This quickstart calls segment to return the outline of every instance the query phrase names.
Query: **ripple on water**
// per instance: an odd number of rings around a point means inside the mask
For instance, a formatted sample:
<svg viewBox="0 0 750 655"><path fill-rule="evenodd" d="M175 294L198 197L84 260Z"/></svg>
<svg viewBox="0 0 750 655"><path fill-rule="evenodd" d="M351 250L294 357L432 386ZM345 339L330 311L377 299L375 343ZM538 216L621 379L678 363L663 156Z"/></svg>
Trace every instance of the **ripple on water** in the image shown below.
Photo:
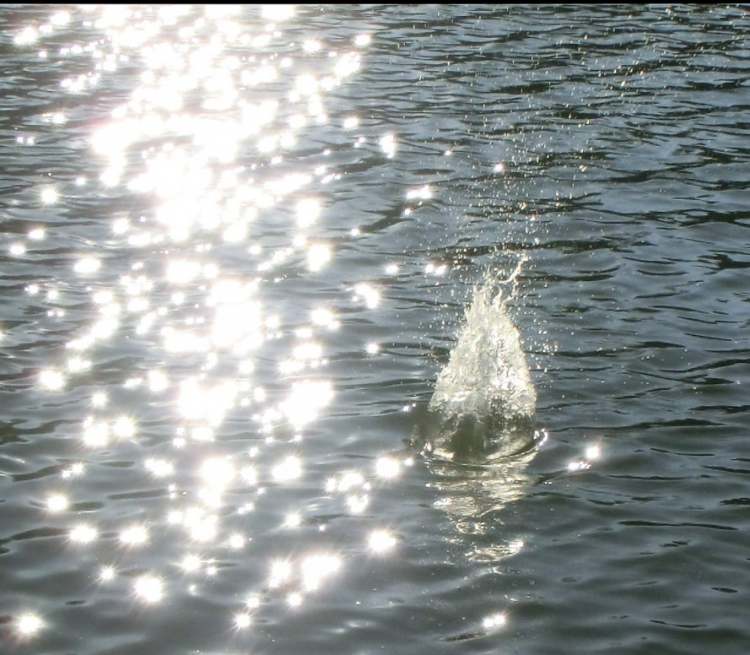
<svg viewBox="0 0 750 655"><path fill-rule="evenodd" d="M0 302L0 444L3 521L0 617L17 646L51 654L185 651L332 652L510 651L550 653L567 644L577 652L745 653L748 632L743 594L746 590L747 365L746 100L748 13L731 6L449 6L247 7L18 5L0 14L2 116ZM482 464L448 461L457 444L425 458L404 443L437 417L424 417L431 397L452 398L456 389L473 389L479 416L508 416L485 406L498 395L482 373L513 373L502 397L535 418L515 452ZM520 257L527 258L506 312L473 291L486 271L511 271ZM494 428L460 421L451 434L495 437ZM483 359L482 336L496 346L500 358Z"/></svg>

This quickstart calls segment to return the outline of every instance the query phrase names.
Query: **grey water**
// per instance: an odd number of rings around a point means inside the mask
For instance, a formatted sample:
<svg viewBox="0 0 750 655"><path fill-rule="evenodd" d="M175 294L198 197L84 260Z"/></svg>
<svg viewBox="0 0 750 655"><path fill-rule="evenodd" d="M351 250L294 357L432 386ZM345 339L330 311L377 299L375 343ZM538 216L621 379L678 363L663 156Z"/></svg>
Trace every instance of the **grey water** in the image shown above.
<svg viewBox="0 0 750 655"><path fill-rule="evenodd" d="M0 652L65 655L518 653L734 654L750 653L750 402L750 14L744 5L205 5L8 5L0 13Z"/></svg>

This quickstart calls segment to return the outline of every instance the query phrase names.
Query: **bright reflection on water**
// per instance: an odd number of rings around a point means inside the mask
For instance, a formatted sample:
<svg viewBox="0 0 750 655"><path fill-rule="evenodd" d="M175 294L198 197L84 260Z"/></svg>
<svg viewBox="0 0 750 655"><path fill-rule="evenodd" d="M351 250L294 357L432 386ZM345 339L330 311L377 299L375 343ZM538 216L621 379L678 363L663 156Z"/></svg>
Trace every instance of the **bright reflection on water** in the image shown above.
<svg viewBox="0 0 750 655"><path fill-rule="evenodd" d="M86 122L88 141L99 168L96 175L49 181L34 187L35 202L47 210L66 205L74 193L106 198L127 196L129 212L109 212L107 235L78 244L68 272L88 302L90 321L73 324L65 348L36 372L35 387L56 402L65 399L80 403L66 446L72 460L33 499L47 520L59 522L67 556L84 561L98 587L154 612L192 597L212 594L212 581L230 578L245 588L226 618L228 632L252 634L264 609L302 612L359 566L378 567L394 561L410 547L395 525L385 526L378 518L378 493L397 483L414 463L409 456L384 453L373 461L351 459L339 470L324 469L307 450L346 393L328 374L328 345L356 326L333 299L309 294L309 304L299 305L300 292L285 300L284 285L327 281L351 242L366 232L355 226L334 238L324 231L331 184L341 178L334 153L310 145L316 129L335 130L354 149L369 146L385 163L399 157L399 133L387 126L373 139L360 134L360 116L350 115L331 121L326 107L334 94L358 72L374 36L365 32L336 45L299 35L287 25L298 15L295 6L93 6L54 10L45 22L19 27L13 43L51 62L76 58L83 71L61 81L60 94L88 98L116 75L129 76L129 91L102 121ZM464 535L483 528L474 518L518 498L529 482L522 470L534 454L532 449L516 458L514 466L464 473L439 460L428 464L442 498L437 502ZM91 478L114 503L109 484L121 472L149 480L137 511L104 514L78 492L75 481ZM377 279L352 279L335 287L341 298L365 313L377 310L401 269L398 262L383 260ZM329 538L316 504L321 496L350 522L351 547ZM19 262L56 234L50 226L32 228L6 248ZM403 216L411 216L441 192L434 182L405 190ZM52 622L22 607L14 618L16 634L33 638ZM99 35L88 43L53 47L55 33L78 22ZM357 337L357 352L369 363L377 362L388 345L369 334ZM521 552L525 542L515 537L474 556L487 561ZM24 292L59 304L69 290L62 285L28 284ZM431 285L450 272L446 262L424 261L419 272ZM583 470L601 456L600 446L593 442L568 469ZM74 115L51 107L42 120L52 126L73 125ZM490 633L505 626L505 613L473 617ZM144 363L126 357L111 365L111 350L141 350ZM74 395L99 371L107 385ZM66 310L56 305L48 316L61 320ZM20 137L19 146L34 146L33 137ZM255 554L260 542L270 557ZM506 174L502 161L491 172Z"/></svg>
<svg viewBox="0 0 750 655"><path fill-rule="evenodd" d="M15 627L19 636L23 638L29 638L34 636L44 627L44 623L40 617L36 614L31 612L27 612L22 614L17 618Z"/></svg>
<svg viewBox="0 0 750 655"><path fill-rule="evenodd" d="M333 244L320 238L326 215L326 186L341 176L325 160L330 150L304 161L287 157L309 128L329 124L325 98L357 72L372 35L364 34L334 48L313 38L297 44L286 38L283 25L297 14L294 5L270 5L252 8L252 20L243 6L85 6L52 12L47 23L22 26L14 37L17 48L38 48L39 59L75 57L88 63L88 71L61 81L62 94L91 94L111 76L128 70L135 75L132 89L105 121L90 124L90 146L101 164L97 180L79 176L71 184L78 189L90 185L105 194L130 194L144 209L112 216L106 250L97 242L79 251L71 270L89 297L92 320L75 331L58 360L38 373L37 386L47 393L67 393L99 360L99 350L137 340L156 364L144 372L122 368L116 385L90 393L75 433L85 460L65 468L60 476L72 486L63 490L52 483L45 493L44 510L64 517L69 545L79 552L101 540L116 546L117 564L100 560L95 577L99 584L124 589L140 604L159 606L183 590L194 596L202 589L191 580L222 575L215 563L226 550L239 552L253 545L251 516L259 499L274 509L274 491L306 482L305 437L336 399L336 388L326 376L326 338L342 327L334 307L320 304L296 313L293 326L283 323L280 302L269 300L268 288L282 280L281 267L302 277L323 275L338 254ZM130 456L134 448L143 448L139 468L164 487L164 498L146 503L140 516L116 524L93 512L84 517L72 503L74 481L87 473L85 463ZM307 551L284 553L266 564L269 574L231 619L238 632L252 627L254 613L275 595L290 609L299 608L345 575L345 554L311 542ZM370 506L372 479L383 483L401 476L404 463L391 456L378 459L372 470L343 470L319 485L320 491L340 500L342 510L356 516ZM100 32L103 38L54 50L46 41L67 25L79 22ZM174 424L172 441L155 449L145 410L156 403ZM361 534L359 551L385 556L396 547L396 537L386 529ZM261 438L250 448L225 440L223 430L230 418ZM377 308L382 290L364 280L348 290L367 309ZM277 507L280 530L298 530L306 524L303 510L286 505ZM66 203L67 186L50 182L37 190L40 204L49 207ZM35 636L46 624L37 614L19 613L15 630L26 639ZM24 257L32 243L51 236L37 227L8 248L12 257ZM261 223L274 221L285 237L272 244L258 241ZM352 134L354 148L366 143L354 114L337 127ZM128 272L112 273L114 248L132 255ZM398 137L387 131L378 144L387 158L397 156ZM50 111L43 120L61 126L70 119L64 111ZM27 292L58 300L58 290L29 285ZM425 186L407 194L414 202L430 198L433 190ZM371 357L380 352L377 342L362 346ZM164 565L153 566L155 552Z"/></svg>
<svg viewBox="0 0 750 655"><path fill-rule="evenodd" d="M68 499L64 494L54 493L48 496L46 503L48 511L53 512L61 512L67 510L70 504Z"/></svg>

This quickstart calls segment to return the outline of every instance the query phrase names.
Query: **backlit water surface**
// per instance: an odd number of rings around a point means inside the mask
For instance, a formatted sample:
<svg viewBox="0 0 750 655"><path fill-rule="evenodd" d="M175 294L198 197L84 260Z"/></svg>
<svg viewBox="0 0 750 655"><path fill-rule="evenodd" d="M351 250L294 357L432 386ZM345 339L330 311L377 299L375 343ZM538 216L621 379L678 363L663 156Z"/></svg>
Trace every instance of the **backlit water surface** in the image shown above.
<svg viewBox="0 0 750 655"><path fill-rule="evenodd" d="M0 652L50 655L568 653L747 654L750 650L750 401L750 81L750 15L743 6L509 6L475 5L125 6L3 5L0 22ZM438 459L411 444L441 368L446 365L474 286L487 275L505 279L522 261L507 308L522 340L537 399L532 447L482 466Z"/></svg>

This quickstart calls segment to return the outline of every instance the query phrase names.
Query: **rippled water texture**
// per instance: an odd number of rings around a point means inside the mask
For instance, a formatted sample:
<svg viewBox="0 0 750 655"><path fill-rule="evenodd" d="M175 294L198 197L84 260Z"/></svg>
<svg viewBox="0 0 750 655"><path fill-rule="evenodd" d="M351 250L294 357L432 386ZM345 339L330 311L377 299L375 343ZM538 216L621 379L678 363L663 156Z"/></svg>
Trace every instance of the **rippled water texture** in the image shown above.
<svg viewBox="0 0 750 655"><path fill-rule="evenodd" d="M750 555L749 338L750 15L743 6L227 6L79 6L7 5L0 8L0 331L0 652L63 655L471 653L747 654ZM453 402L473 398L494 421L468 422L468 434L484 438L479 457L449 457L418 447L447 384ZM516 449L503 436L507 417L529 419ZM481 289L504 287L503 304L493 306Z"/></svg>

